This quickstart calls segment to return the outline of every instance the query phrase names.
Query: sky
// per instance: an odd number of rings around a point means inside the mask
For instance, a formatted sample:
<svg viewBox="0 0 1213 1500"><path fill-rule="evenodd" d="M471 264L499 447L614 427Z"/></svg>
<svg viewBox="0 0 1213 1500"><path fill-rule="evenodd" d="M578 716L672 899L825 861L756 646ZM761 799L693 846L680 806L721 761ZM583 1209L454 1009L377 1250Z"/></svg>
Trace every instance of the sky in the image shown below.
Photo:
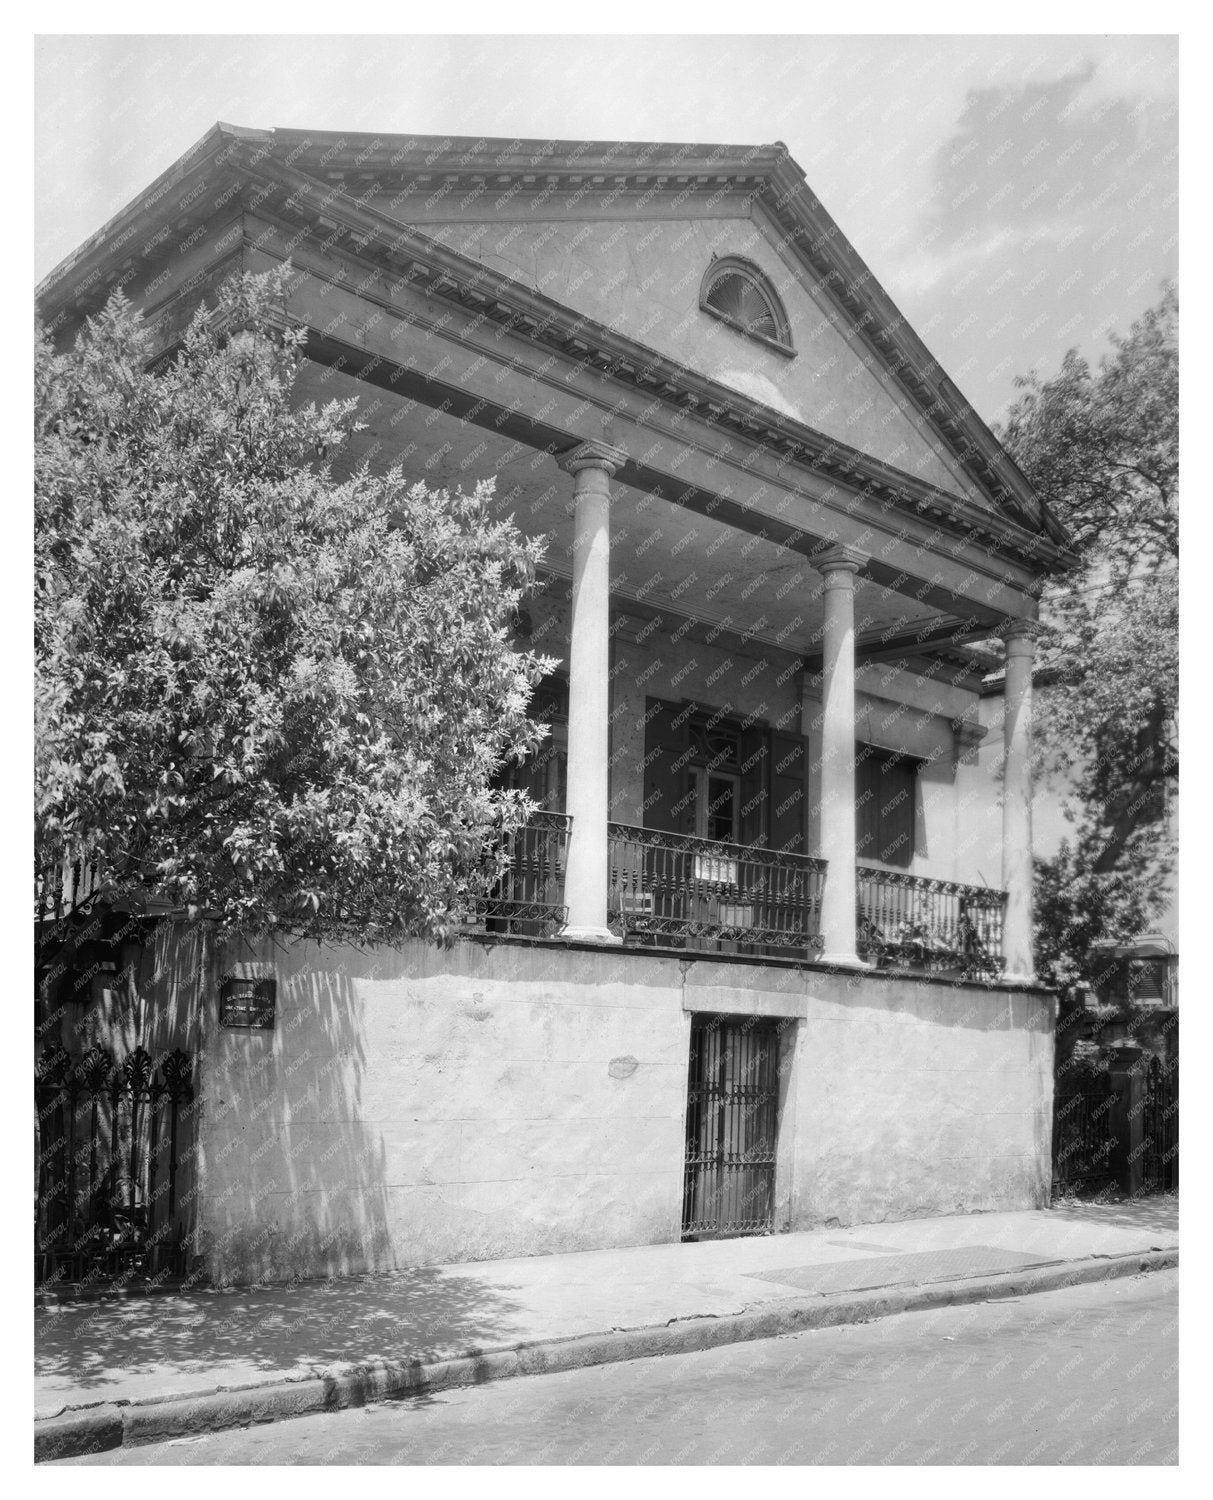
<svg viewBox="0 0 1213 1500"><path fill-rule="evenodd" d="M754 143L784 141L828 211L968 399L988 422L1003 418L1020 374L1052 374L1070 346L1096 361L1178 272L1178 45L1174 36L44 36L35 47L35 261L39 279L219 121L248 126L407 134Z"/></svg>

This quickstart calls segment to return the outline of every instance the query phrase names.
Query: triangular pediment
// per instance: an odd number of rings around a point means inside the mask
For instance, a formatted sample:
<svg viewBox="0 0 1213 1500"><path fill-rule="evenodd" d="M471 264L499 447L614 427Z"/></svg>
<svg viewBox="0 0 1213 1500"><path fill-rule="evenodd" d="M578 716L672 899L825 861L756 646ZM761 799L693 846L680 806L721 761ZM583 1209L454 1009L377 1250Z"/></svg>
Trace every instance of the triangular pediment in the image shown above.
<svg viewBox="0 0 1213 1500"><path fill-rule="evenodd" d="M149 271L162 279L156 246L183 233L191 243L214 226L211 204L270 216L328 247L383 256L394 269L431 240L445 248L452 276L477 265L499 280L496 296L509 302L511 285L632 345L642 360L648 351L830 442L1001 517L1021 533L1038 534L1046 546L1067 541L1010 458L952 383L812 193L786 147L414 137L248 129L220 124L50 276L38 291L40 312L49 322L87 315L119 270L118 248L139 237ZM748 261L771 283L786 312L791 353L765 346L699 305L703 275L715 255Z"/></svg>
<svg viewBox="0 0 1213 1500"><path fill-rule="evenodd" d="M767 407L934 486L984 505L989 500L874 350L786 254L781 254L767 225L740 204L734 217L684 216L667 205L647 205L638 217L614 217L582 199L576 210L560 218L530 217L530 204L511 200L499 216L442 221L425 216L413 225L443 245ZM736 257L757 267L775 289L788 316L791 356L726 324L700 309L700 289L705 273L717 257Z"/></svg>

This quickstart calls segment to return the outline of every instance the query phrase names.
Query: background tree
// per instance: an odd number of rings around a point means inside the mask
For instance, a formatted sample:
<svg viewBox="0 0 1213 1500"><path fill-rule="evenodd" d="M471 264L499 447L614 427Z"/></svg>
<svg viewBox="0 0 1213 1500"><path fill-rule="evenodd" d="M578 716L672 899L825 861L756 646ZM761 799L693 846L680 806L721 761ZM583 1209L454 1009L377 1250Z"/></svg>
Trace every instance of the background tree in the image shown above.
<svg viewBox="0 0 1213 1500"><path fill-rule="evenodd" d="M511 646L509 623L541 557L541 546L490 515L491 484L449 493L363 468L339 484L326 462L353 426L355 402L299 406L293 394L304 335L275 327L286 273L233 280L192 320L178 354L152 373L150 332L120 296L61 354L40 334L36 353L36 881L63 860L90 861L108 898L159 898L214 917L224 929L252 932L278 927L317 937L445 939L498 871L500 838L526 817L527 799L491 785L498 767L535 749L544 730L527 716L532 687L554 663Z"/></svg>
<svg viewBox="0 0 1213 1500"><path fill-rule="evenodd" d="M1134 937L1163 912L1175 850L1169 798L1178 778L1178 296L1170 290L1120 338L1096 372L1072 349L1051 381L1026 377L1001 438L1057 517L1070 531L1081 562L1076 572L1052 585L1042 601L1041 681L1048 685L1035 726L1040 772L1068 783L1075 836L1054 860L1041 863L1037 899L1038 971L1058 987L1094 981L1100 961L1091 951L1096 940Z"/></svg>

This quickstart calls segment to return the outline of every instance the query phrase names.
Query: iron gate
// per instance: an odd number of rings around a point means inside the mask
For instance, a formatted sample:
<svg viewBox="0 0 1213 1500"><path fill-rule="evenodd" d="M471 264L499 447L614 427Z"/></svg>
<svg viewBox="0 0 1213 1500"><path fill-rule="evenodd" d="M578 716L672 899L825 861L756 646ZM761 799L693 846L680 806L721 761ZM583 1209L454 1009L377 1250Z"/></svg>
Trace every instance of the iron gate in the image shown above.
<svg viewBox="0 0 1213 1500"><path fill-rule="evenodd" d="M683 1239L767 1233L773 1228L775 1156L778 1094L778 1025L766 1020L697 1016L692 1023L688 1089L683 1218Z"/></svg>
<svg viewBox="0 0 1213 1500"><path fill-rule="evenodd" d="M58 1046L45 1048L35 1079L36 1135L35 1279L41 1287L61 1282L94 1283L183 1276L186 1271L189 1200L181 1179L192 1174L192 1091L190 1058L179 1048L165 1055L158 1070L147 1050L138 1046L120 1064L100 1045L75 1058Z"/></svg>

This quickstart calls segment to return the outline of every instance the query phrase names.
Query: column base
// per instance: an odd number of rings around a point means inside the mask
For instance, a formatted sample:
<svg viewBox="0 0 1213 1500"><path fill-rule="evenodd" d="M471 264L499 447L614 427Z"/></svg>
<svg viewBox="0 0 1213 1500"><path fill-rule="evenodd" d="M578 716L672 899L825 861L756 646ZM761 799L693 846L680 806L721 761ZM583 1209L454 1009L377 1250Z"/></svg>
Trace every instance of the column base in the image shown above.
<svg viewBox="0 0 1213 1500"><path fill-rule="evenodd" d="M1003 985L1022 985L1033 986L1039 983L1037 977L1032 973L1003 972L999 977L998 982Z"/></svg>
<svg viewBox="0 0 1213 1500"><path fill-rule="evenodd" d="M826 953L817 958L816 962L832 966L862 970L873 970L876 966L870 962L859 958L856 953Z"/></svg>
<svg viewBox="0 0 1213 1500"><path fill-rule="evenodd" d="M622 946L623 937L614 933L604 926L574 926L570 925L560 930L558 937L565 940L600 944L604 946Z"/></svg>

